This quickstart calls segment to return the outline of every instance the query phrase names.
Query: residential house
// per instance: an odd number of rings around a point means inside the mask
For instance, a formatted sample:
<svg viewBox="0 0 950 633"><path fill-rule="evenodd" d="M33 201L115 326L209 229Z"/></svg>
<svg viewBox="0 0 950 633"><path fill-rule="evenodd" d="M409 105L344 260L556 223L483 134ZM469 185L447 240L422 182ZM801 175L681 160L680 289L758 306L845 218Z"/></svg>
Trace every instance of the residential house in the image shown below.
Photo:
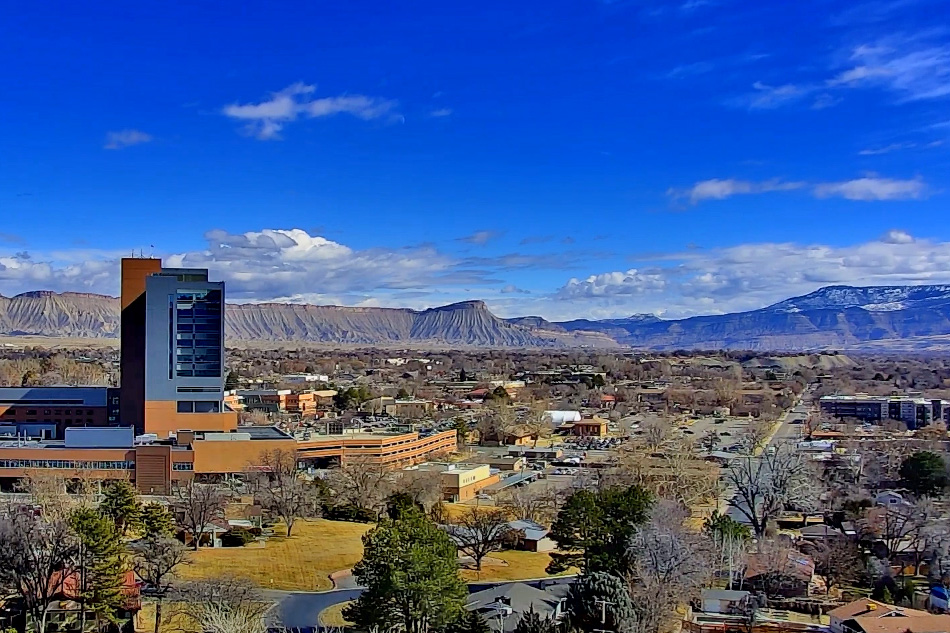
<svg viewBox="0 0 950 633"><path fill-rule="evenodd" d="M533 611L542 617L560 620L564 614L564 606L569 586L565 584L552 584L540 589L525 583L508 583L470 594L466 606L468 610L478 613L495 633L507 633L515 630L522 616L529 611Z"/></svg>
<svg viewBox="0 0 950 633"><path fill-rule="evenodd" d="M702 591L701 596L701 601L702 611L706 613L731 614L740 613L743 606L750 598L751 594L747 591L712 589L707 589Z"/></svg>
<svg viewBox="0 0 950 633"><path fill-rule="evenodd" d="M511 521L508 525L517 535L515 540L513 549L534 552L548 552L556 549L557 545L549 536L550 530L539 524L529 519Z"/></svg>
<svg viewBox="0 0 950 633"><path fill-rule="evenodd" d="M772 552L753 553L748 556L745 577L745 583L751 590L762 591L771 596L796 597L808 596L816 565L811 558L793 549L789 548Z"/></svg>
<svg viewBox="0 0 950 633"><path fill-rule="evenodd" d="M831 633L950 633L950 615L938 615L914 609L899 607L868 599L863 599L842 606L829 612Z"/></svg>

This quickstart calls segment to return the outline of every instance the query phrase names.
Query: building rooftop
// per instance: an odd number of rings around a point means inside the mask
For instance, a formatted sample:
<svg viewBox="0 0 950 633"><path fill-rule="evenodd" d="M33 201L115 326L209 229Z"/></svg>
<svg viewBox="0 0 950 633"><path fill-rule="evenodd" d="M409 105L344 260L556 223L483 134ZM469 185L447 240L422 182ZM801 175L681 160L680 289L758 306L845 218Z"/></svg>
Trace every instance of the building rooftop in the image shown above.
<svg viewBox="0 0 950 633"><path fill-rule="evenodd" d="M0 404L44 404L55 405L79 404L85 406L104 407L107 403L107 386L60 386L42 387L0 387Z"/></svg>
<svg viewBox="0 0 950 633"><path fill-rule="evenodd" d="M271 440L282 439L280 440L292 439L291 435L273 426L242 426L238 428L239 432L248 434L252 440Z"/></svg>

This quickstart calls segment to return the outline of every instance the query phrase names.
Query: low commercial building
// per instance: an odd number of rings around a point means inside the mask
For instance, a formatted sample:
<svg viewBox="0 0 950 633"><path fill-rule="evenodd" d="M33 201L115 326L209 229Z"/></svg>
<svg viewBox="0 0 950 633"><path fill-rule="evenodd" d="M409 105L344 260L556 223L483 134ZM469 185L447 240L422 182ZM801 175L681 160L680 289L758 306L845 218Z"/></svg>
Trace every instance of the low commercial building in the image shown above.
<svg viewBox="0 0 950 633"><path fill-rule="evenodd" d="M434 409L434 404L431 400L417 399L396 399L391 403L384 405L384 412L393 417L403 419L418 419L428 417Z"/></svg>
<svg viewBox="0 0 950 633"><path fill-rule="evenodd" d="M84 427L116 425L119 413L119 389L101 386L82 387L0 387L0 435L22 435L52 439L63 439L66 427Z"/></svg>
<svg viewBox="0 0 950 633"><path fill-rule="evenodd" d="M583 437L605 437L608 433L608 421L604 419L595 416L590 418L585 418L572 424L566 425L563 428L573 435Z"/></svg>
<svg viewBox="0 0 950 633"><path fill-rule="evenodd" d="M444 501L455 502L467 501L474 498L483 489L499 481L499 475L486 464L475 465L467 464L428 463L419 465L418 469L433 472L439 472Z"/></svg>
<svg viewBox="0 0 950 633"><path fill-rule="evenodd" d="M242 390L236 392L245 410L255 410L276 413L291 413L303 416L311 416L316 415L317 411L318 396L313 392L295 392L289 389L279 390Z"/></svg>
<svg viewBox="0 0 950 633"><path fill-rule="evenodd" d="M317 383L329 383L329 375L318 374L302 373L300 374L288 374L281 376L281 382L296 384Z"/></svg>

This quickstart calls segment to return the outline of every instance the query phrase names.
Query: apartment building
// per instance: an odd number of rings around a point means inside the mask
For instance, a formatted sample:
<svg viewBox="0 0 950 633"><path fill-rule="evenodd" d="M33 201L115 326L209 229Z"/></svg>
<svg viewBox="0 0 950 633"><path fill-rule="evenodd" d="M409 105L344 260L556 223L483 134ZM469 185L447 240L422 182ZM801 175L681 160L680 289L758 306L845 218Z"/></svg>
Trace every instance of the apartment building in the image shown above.
<svg viewBox="0 0 950 633"><path fill-rule="evenodd" d="M820 411L827 416L841 418L854 418L865 421L874 422L888 419L902 421L912 429L927 425L936 420L947 421L950 416L950 402L937 399L905 396L873 396L866 394L856 394L852 395L831 395L820 397Z"/></svg>

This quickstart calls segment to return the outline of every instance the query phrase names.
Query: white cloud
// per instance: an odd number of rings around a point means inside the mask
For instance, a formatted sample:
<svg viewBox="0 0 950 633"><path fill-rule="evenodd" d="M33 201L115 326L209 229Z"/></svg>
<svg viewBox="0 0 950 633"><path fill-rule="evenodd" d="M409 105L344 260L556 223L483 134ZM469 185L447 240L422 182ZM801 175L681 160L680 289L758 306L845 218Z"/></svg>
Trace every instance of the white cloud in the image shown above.
<svg viewBox="0 0 950 633"><path fill-rule="evenodd" d="M909 101L950 97L950 45L933 41L933 33L924 33L913 36L902 35L885 38L869 44L863 44L853 48L849 59L851 66L840 72L826 83L830 86L855 88L869 86L880 86L899 94L901 99Z"/></svg>
<svg viewBox="0 0 950 633"><path fill-rule="evenodd" d="M812 109L820 110L836 105L843 99L839 94L845 91L870 87L878 87L896 93L901 101L936 99L950 97L950 45L939 39L945 32L934 30L911 35L899 34L855 46L845 53L846 62L835 64L830 70L836 74L824 79L770 85L760 81L753 84L753 91L729 102L751 110L776 108L797 102L812 94L818 93L811 105Z"/></svg>
<svg viewBox="0 0 950 633"><path fill-rule="evenodd" d="M866 176L866 177L840 182L822 183L814 186L814 195L819 198L840 197L850 200L861 201L875 201L921 199L927 195L927 188L922 179L918 178L907 180L901 180Z"/></svg>
<svg viewBox="0 0 950 633"><path fill-rule="evenodd" d="M686 189L669 188L666 194L676 199L687 198L692 205L705 200L721 200L737 195L744 195L778 191L785 191L797 189L803 187L805 183L797 182L789 182L776 179L761 182L733 179L711 179L698 182Z"/></svg>
<svg viewBox="0 0 950 633"><path fill-rule="evenodd" d="M258 103L242 104L231 104L224 107L222 111L228 117L246 122L244 129L247 133L261 140L280 139L280 133L288 122L296 121L299 117L314 118L326 117L338 114L347 114L363 120L369 120L387 117L398 117L395 111L396 101L356 94L312 99L311 95L315 92L315 86L298 82L280 91L271 94L270 99Z"/></svg>
<svg viewBox="0 0 950 633"><path fill-rule="evenodd" d="M872 175L846 181L819 183L812 186L812 194L818 198L840 197L851 200L870 201L919 199L925 197L928 192L927 186L921 178L905 180L882 178ZM721 200L740 195L760 194L769 192L797 190L808 186L806 182L775 179L757 182L737 179L708 179L696 183L686 189L669 188L666 194L675 200L686 199L692 204L708 200Z"/></svg>
<svg viewBox="0 0 950 633"><path fill-rule="evenodd" d="M892 143L884 146L873 148L867 148L859 151L858 154L867 156L872 155L881 155L900 150L914 148L918 144L911 142L901 142L897 143Z"/></svg>
<svg viewBox="0 0 950 633"><path fill-rule="evenodd" d="M652 267L597 274L583 279L571 279L554 294L555 303L548 312L577 310L581 302L584 315L619 316L640 312L647 312L673 317L756 309L789 297L807 293L827 285L892 285L934 283L950 283L950 243L915 238L904 231L891 230L878 240L849 246L785 243L755 243L702 251L690 250L653 259L661 264Z"/></svg>
<svg viewBox="0 0 950 633"><path fill-rule="evenodd" d="M501 231L491 230L479 230L458 239L460 241L476 245L483 245L491 241L496 239L502 235Z"/></svg>
<svg viewBox="0 0 950 633"><path fill-rule="evenodd" d="M322 293L346 295L414 288L425 289L451 274L454 260L430 247L399 249L374 249L358 250L299 229L267 229L237 234L216 230L205 235L209 246L204 250L173 255L166 258L166 265L172 266L208 268L219 277L229 282L229 294L234 298L274 299L314 293L315 288Z"/></svg>
<svg viewBox="0 0 950 633"><path fill-rule="evenodd" d="M153 140L152 136L142 131L134 129L126 129L119 131L111 131L106 134L104 149L115 150L149 142Z"/></svg>
<svg viewBox="0 0 950 633"><path fill-rule="evenodd" d="M740 101L750 109L773 109L800 99L814 90L812 86L794 84L790 83L777 86L773 86L760 82L754 82L753 87L754 91Z"/></svg>
<svg viewBox="0 0 950 633"><path fill-rule="evenodd" d="M884 234L881 238L881 242L892 244L908 244L915 241L912 235L905 231L896 229L891 229Z"/></svg>
<svg viewBox="0 0 950 633"><path fill-rule="evenodd" d="M453 114L453 110L450 108L441 108L433 110L429 114L430 116L436 118L442 118L451 116Z"/></svg>

